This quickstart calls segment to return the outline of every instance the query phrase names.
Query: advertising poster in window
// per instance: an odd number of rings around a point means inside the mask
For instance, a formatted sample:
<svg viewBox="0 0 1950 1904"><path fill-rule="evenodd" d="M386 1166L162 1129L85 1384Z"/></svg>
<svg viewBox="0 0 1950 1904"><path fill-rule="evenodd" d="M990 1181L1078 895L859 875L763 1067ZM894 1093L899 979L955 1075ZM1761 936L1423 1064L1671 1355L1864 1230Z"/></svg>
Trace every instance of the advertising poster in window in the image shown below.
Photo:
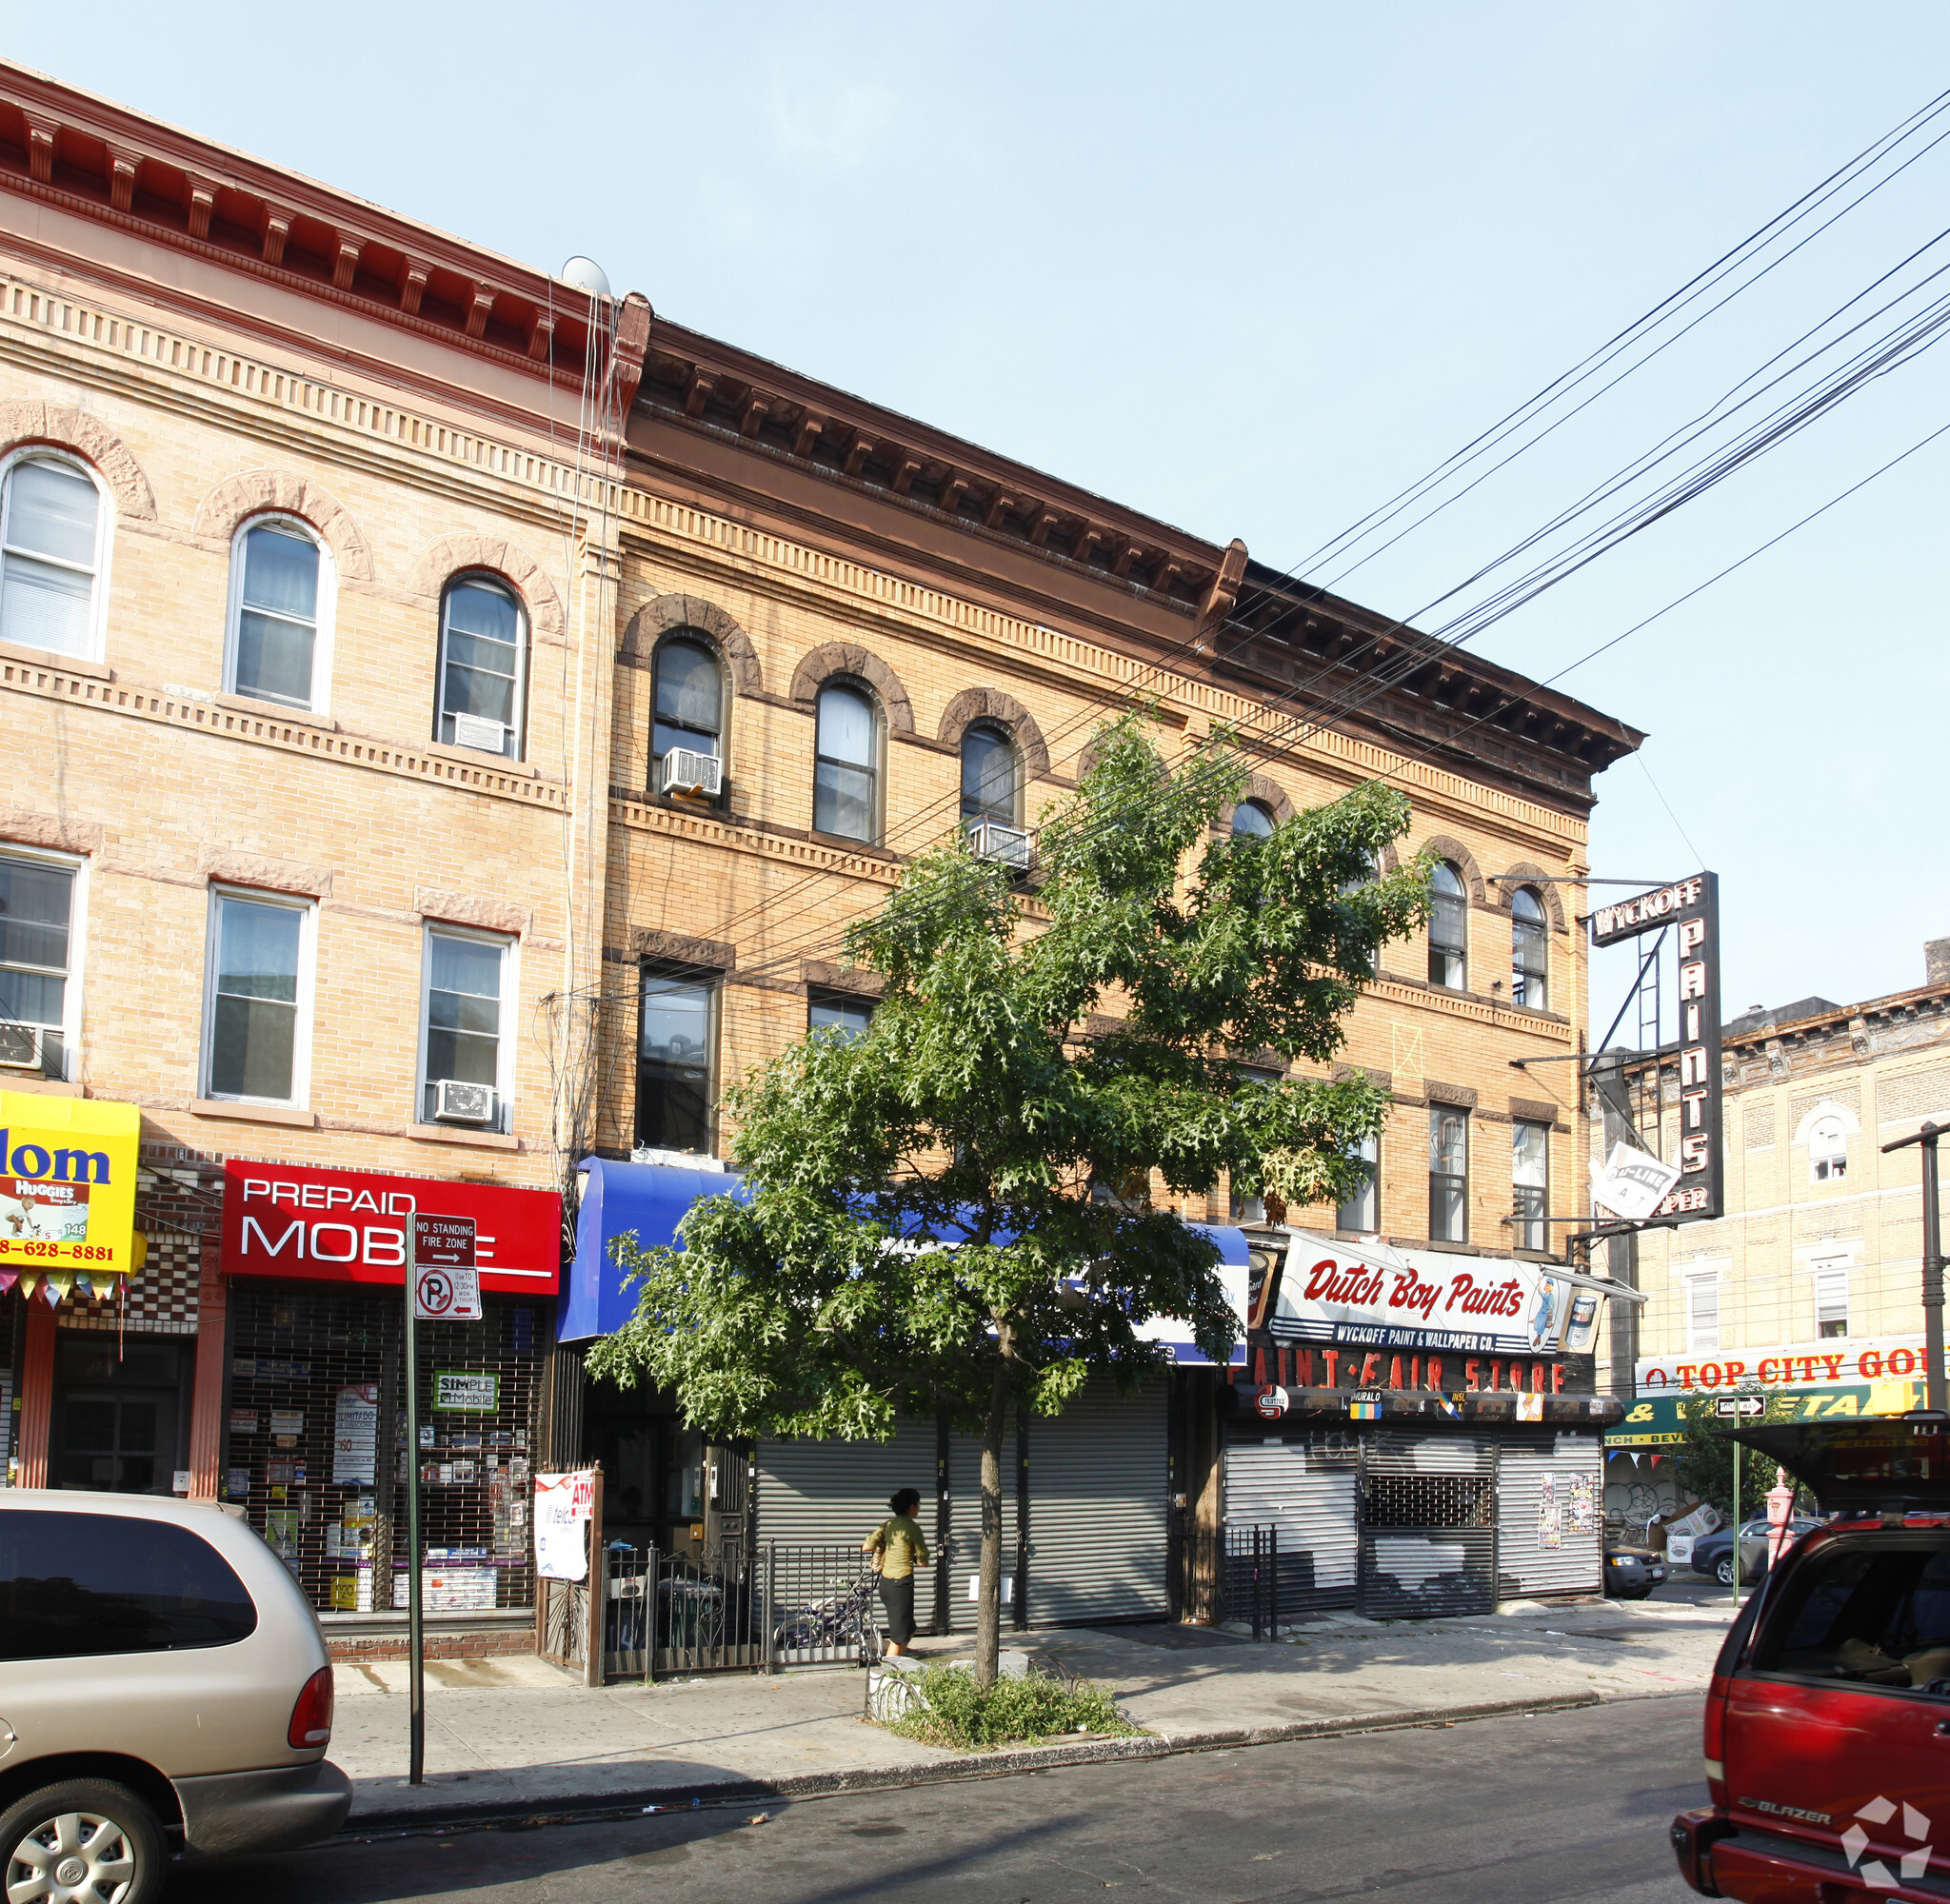
<svg viewBox="0 0 1950 1904"><path fill-rule="evenodd" d="M592 1518L594 1470L584 1470L562 1473L538 1473L534 1478L534 1531L537 1577L544 1578L573 1581L586 1581L588 1573L587 1530Z"/></svg>
<svg viewBox="0 0 1950 1904"><path fill-rule="evenodd" d="M138 1267L133 1223L141 1113L131 1104L0 1091L0 1288L10 1287L16 1278L125 1275Z"/></svg>
<svg viewBox="0 0 1950 1904"><path fill-rule="evenodd" d="M333 1453L332 1482L337 1485L373 1486L375 1480L378 1416L378 1384L370 1382L343 1386L336 1393L333 1420Z"/></svg>

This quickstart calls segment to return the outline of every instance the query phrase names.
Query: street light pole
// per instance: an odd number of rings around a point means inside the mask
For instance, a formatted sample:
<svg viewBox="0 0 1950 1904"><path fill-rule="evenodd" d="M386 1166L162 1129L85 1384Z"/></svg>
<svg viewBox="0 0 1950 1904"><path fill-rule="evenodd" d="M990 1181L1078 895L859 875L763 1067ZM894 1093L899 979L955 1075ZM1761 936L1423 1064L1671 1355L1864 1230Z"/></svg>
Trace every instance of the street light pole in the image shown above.
<svg viewBox="0 0 1950 1904"><path fill-rule="evenodd" d="M1945 1262L1940 1240L1938 1142L1945 1128L1926 1120L1917 1134L1882 1146L1884 1154L1918 1144L1921 1152L1921 1185L1923 1203L1921 1300L1924 1319L1926 1376L1926 1407L1933 1412L1950 1412L1950 1392L1946 1392L1943 1320Z"/></svg>

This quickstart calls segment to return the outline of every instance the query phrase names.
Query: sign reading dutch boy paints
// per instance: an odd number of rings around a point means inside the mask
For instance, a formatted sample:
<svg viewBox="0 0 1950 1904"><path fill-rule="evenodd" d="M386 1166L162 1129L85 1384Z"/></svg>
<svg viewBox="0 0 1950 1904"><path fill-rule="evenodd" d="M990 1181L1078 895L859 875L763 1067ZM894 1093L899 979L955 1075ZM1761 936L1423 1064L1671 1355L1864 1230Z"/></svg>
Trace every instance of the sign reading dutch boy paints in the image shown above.
<svg viewBox="0 0 1950 1904"><path fill-rule="evenodd" d="M1274 1340L1446 1351L1483 1356L1543 1355L1560 1345L1570 1289L1543 1266L1522 1261L1423 1251L1369 1250L1294 1231L1269 1331Z"/></svg>

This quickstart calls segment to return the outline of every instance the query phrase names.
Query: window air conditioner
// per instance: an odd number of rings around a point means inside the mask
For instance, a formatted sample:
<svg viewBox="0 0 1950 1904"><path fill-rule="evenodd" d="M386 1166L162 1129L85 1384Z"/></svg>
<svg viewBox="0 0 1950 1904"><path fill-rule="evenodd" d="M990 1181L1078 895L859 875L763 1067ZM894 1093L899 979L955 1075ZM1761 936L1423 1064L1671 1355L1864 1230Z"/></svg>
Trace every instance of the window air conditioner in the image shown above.
<svg viewBox="0 0 1950 1904"><path fill-rule="evenodd" d="M9 1022L0 1024L0 1067L39 1072L44 1068L44 1027Z"/></svg>
<svg viewBox="0 0 1950 1904"><path fill-rule="evenodd" d="M482 1125L491 1123L496 1116L497 1095L495 1087L487 1084L446 1079L436 1081L435 1121Z"/></svg>
<svg viewBox="0 0 1950 1904"><path fill-rule="evenodd" d="M1000 862L1021 872L1028 871L1033 862L1033 835L1029 830L984 820L971 828L969 834L970 844L977 857Z"/></svg>
<svg viewBox="0 0 1950 1904"><path fill-rule="evenodd" d="M502 722L470 714L455 714L453 744L460 746L501 754L506 752L507 726Z"/></svg>
<svg viewBox="0 0 1950 1904"><path fill-rule="evenodd" d="M662 794L675 791L717 797L722 789L722 763L714 756L698 750L674 748L661 762L658 790Z"/></svg>

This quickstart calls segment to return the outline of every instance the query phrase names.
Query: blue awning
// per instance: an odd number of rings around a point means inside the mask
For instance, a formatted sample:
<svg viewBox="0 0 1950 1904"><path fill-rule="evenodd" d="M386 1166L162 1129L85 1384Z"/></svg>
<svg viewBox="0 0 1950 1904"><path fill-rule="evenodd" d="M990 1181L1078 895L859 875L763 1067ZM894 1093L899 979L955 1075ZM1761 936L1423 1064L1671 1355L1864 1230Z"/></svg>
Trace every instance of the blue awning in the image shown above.
<svg viewBox="0 0 1950 1904"><path fill-rule="evenodd" d="M560 1298L557 1339L567 1343L610 1334L636 1313L635 1293L623 1285L623 1271L610 1256L610 1245L619 1237L633 1232L641 1247L675 1244L680 1223L697 1200L707 1195L749 1196L743 1178L735 1174L587 1158L579 1165L582 1180L575 1250Z"/></svg>
<svg viewBox="0 0 1950 1904"><path fill-rule="evenodd" d="M730 1173L588 1158L579 1167L583 1180L574 1256L567 1273L559 1309L557 1340L573 1343L611 1333L636 1313L635 1293L623 1285L623 1272L609 1253L616 1238L633 1232L640 1247L676 1244L679 1226L695 1200L705 1196L728 1195L744 1199L750 1195L743 1177ZM1239 1319L1239 1339L1232 1359L1243 1362L1248 1255L1244 1232L1233 1227L1191 1224L1213 1240L1220 1252L1219 1275ZM1160 1316L1139 1326L1141 1338L1164 1344L1176 1363L1206 1364L1182 1321Z"/></svg>

